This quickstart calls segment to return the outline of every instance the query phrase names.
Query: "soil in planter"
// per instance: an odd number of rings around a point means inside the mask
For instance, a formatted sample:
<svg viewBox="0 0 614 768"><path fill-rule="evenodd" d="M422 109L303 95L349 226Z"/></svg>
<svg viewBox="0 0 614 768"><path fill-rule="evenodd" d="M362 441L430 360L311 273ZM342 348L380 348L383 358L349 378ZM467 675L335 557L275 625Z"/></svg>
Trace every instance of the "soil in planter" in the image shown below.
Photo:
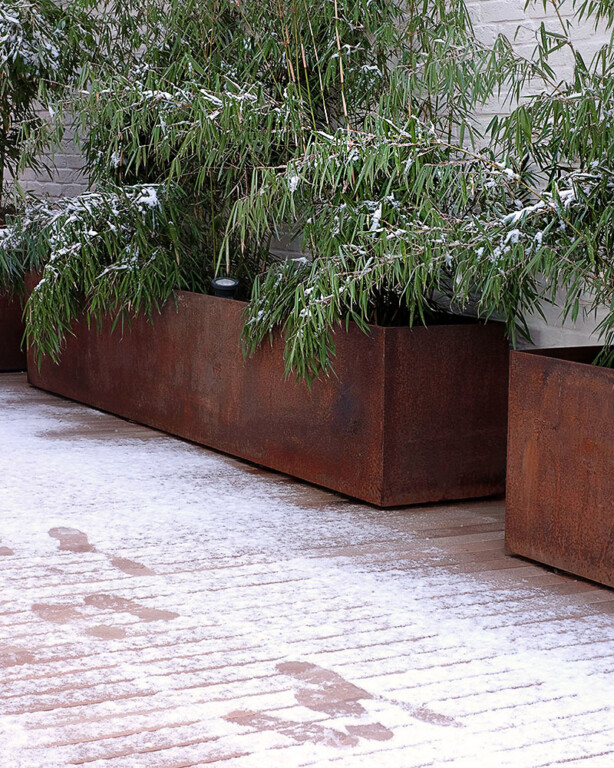
<svg viewBox="0 0 614 768"><path fill-rule="evenodd" d="M424 313L424 318L414 315L412 324L412 317L408 308L400 299L399 295L395 292L383 289L378 292L369 306L369 323L381 327L407 327L413 324L415 326L422 325L426 326L455 325L471 324L477 322L474 317L447 312L441 309L427 308Z"/></svg>

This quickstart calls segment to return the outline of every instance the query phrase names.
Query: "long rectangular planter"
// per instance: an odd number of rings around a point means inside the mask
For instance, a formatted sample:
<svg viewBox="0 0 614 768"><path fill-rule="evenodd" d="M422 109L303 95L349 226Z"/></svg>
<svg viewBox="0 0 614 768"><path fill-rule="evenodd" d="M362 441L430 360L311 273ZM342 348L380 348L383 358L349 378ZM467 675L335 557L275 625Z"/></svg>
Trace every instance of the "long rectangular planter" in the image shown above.
<svg viewBox="0 0 614 768"><path fill-rule="evenodd" d="M506 531L506 545L511 552L604 584L614 587L614 370L589 365L599 351L595 347L517 352L511 354Z"/></svg>
<svg viewBox="0 0 614 768"><path fill-rule="evenodd" d="M0 372L26 370L26 356L21 346L24 329L21 304L18 298L12 297L7 294L0 294Z"/></svg>
<svg viewBox="0 0 614 768"><path fill-rule="evenodd" d="M501 325L468 324L409 329L373 327L369 337L354 327L336 332L335 374L314 382L311 393L305 383L285 378L280 342L262 347L255 356L245 361L239 348L244 303L180 291L177 310L169 303L152 324L137 318L123 334L110 332L110 321L104 323L101 332L80 323L69 338L59 366L46 359L39 370L30 358L28 375L33 385L380 506L389 506L493 495L504 491L506 439L508 350Z"/></svg>

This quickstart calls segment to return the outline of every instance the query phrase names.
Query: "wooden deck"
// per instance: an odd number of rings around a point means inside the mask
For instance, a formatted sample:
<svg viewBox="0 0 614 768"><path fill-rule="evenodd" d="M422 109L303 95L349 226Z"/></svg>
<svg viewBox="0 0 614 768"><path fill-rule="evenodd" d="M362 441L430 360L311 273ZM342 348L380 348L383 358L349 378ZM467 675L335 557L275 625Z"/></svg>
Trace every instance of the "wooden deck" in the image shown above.
<svg viewBox="0 0 614 768"><path fill-rule="evenodd" d="M294 768L316 766L355 768L592 766L614 767L614 592L504 554L502 500L380 511L30 388L22 375L1 375L0 392L0 768L56 768L80 764L94 768L182 768L217 765L227 768Z"/></svg>

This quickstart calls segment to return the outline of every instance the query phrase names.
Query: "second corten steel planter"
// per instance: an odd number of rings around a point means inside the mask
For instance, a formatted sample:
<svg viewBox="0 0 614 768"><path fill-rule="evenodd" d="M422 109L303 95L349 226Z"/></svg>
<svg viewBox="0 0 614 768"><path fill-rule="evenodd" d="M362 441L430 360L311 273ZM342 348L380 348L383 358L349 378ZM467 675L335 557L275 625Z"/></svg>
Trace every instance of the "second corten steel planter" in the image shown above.
<svg viewBox="0 0 614 768"><path fill-rule="evenodd" d="M26 356L21 347L21 343L24 331L24 326L22 318L22 308L19 299L4 293L0 293L0 372L26 370Z"/></svg>
<svg viewBox="0 0 614 768"><path fill-rule="evenodd" d="M614 370L589 365L599 348L579 348L511 352L506 532L506 543L509 551L589 579L614 587Z"/></svg>
<svg viewBox="0 0 614 768"><path fill-rule="evenodd" d="M281 342L264 346L251 358L244 360L240 348L243 302L179 291L177 308L170 302L152 324L140 317L121 333L110 333L111 321L104 321L101 331L80 322L67 342L59 365L44 359L40 371L30 358L29 379L33 385L67 397L380 506L392 506L500 494L504 489L506 440L508 350L501 325L464 324L413 329L373 327L369 337L353 326L335 333L337 355L334 361L335 374L314 382L311 393L305 383L285 378Z"/></svg>

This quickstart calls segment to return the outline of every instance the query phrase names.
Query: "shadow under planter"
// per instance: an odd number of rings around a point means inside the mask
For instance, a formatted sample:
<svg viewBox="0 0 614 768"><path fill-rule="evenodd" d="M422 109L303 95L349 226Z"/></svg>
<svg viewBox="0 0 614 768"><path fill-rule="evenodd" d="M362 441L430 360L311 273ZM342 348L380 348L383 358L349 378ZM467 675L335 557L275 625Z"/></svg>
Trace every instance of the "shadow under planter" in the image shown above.
<svg viewBox="0 0 614 768"><path fill-rule="evenodd" d="M22 308L19 299L8 294L0 294L0 372L17 371L22 371L26 369L26 356L21 347L21 343L24 331L24 326L22 318Z"/></svg>
<svg viewBox="0 0 614 768"><path fill-rule="evenodd" d="M123 332L110 333L111 321L105 321L100 332L82 322L75 326L75 337L69 337L59 366L45 359L40 369L29 359L29 378L32 385L383 507L492 495L504 491L507 417L508 348L501 325L472 323L412 329L372 327L369 337L354 326L336 332L335 374L314 382L311 393L305 383L284 377L281 340L265 345L251 358L244 360L240 348L243 302L179 291L177 311L171 301L152 324L139 317Z"/></svg>
<svg viewBox="0 0 614 768"><path fill-rule="evenodd" d="M520 351L511 353L506 524L506 545L511 552L598 582L614 588L614 370L590 365L599 348L581 348Z"/></svg>

